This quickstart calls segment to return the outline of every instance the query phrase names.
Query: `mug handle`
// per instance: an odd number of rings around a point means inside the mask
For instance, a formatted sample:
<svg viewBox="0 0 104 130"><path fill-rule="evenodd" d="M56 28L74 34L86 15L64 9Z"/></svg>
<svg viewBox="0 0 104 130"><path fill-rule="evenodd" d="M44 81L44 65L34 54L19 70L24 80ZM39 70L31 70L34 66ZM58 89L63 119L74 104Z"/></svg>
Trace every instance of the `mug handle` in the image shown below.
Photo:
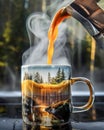
<svg viewBox="0 0 104 130"><path fill-rule="evenodd" d="M90 93L90 95L88 101L85 105L76 107L74 105L72 108L72 113L74 113L83 112L88 110L92 107L94 100L95 96L94 95L94 89L90 81L91 80L86 79L88 78L80 77L74 77L76 78L71 78L71 85L72 85L76 82L85 82L87 85L89 89Z"/></svg>

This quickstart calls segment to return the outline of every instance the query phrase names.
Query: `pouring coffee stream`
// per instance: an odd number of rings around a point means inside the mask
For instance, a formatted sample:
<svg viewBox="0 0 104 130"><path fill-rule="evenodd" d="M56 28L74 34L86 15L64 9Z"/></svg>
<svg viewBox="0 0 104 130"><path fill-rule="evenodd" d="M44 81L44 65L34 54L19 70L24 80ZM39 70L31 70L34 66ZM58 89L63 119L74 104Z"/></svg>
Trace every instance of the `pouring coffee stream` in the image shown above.
<svg viewBox="0 0 104 130"><path fill-rule="evenodd" d="M48 34L49 43L47 55L48 56L47 63L48 64L52 64L52 60L54 52L54 44L56 39L58 35L58 26L64 19L69 18L71 17L71 13L69 14L67 13L65 7L61 9L57 12L52 21L49 29Z"/></svg>

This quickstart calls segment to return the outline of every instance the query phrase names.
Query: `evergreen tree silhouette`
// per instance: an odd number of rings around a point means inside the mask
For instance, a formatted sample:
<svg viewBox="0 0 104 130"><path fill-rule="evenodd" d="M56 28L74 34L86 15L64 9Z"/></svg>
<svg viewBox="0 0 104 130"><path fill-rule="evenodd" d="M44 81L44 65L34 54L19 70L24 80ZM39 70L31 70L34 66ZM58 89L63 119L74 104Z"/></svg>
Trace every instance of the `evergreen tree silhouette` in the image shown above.
<svg viewBox="0 0 104 130"><path fill-rule="evenodd" d="M34 75L34 81L38 83L42 83L41 82L42 77L40 76L39 72L36 72Z"/></svg>
<svg viewBox="0 0 104 130"><path fill-rule="evenodd" d="M65 73L63 68L62 71L62 80L65 80Z"/></svg>
<svg viewBox="0 0 104 130"><path fill-rule="evenodd" d="M59 68L57 72L56 77L55 79L57 83L59 83L63 81L64 79L65 81L65 74L64 69L62 70Z"/></svg>
<svg viewBox="0 0 104 130"><path fill-rule="evenodd" d="M48 73L48 83L52 82L51 81L51 75L49 71Z"/></svg>
<svg viewBox="0 0 104 130"><path fill-rule="evenodd" d="M43 83L44 82L42 77L41 75L40 83Z"/></svg>

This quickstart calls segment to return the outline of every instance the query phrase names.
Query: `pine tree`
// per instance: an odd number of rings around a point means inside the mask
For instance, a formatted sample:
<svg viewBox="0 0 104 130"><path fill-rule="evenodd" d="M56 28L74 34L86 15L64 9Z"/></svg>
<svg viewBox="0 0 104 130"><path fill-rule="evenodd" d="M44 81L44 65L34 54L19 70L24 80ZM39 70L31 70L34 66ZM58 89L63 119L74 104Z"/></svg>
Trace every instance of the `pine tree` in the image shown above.
<svg viewBox="0 0 104 130"><path fill-rule="evenodd" d="M57 72L56 77L55 79L57 83L59 83L63 81L64 79L65 81L65 73L63 68L61 71L60 67Z"/></svg>
<svg viewBox="0 0 104 130"><path fill-rule="evenodd" d="M60 76L61 78L61 69L59 68L56 75L56 79L55 77L57 83L60 83L61 81Z"/></svg>
<svg viewBox="0 0 104 130"><path fill-rule="evenodd" d="M44 82L42 77L41 75L40 83L43 83Z"/></svg>
<svg viewBox="0 0 104 130"><path fill-rule="evenodd" d="M48 73L48 83L52 82L51 81L51 75L49 71Z"/></svg>
<svg viewBox="0 0 104 130"><path fill-rule="evenodd" d="M40 72L36 72L34 75L34 81L38 83L42 82L41 81L41 77L39 73Z"/></svg>
<svg viewBox="0 0 104 130"><path fill-rule="evenodd" d="M29 75L29 79L32 80L32 75Z"/></svg>
<svg viewBox="0 0 104 130"><path fill-rule="evenodd" d="M65 73L63 68L62 73L62 81L65 80Z"/></svg>

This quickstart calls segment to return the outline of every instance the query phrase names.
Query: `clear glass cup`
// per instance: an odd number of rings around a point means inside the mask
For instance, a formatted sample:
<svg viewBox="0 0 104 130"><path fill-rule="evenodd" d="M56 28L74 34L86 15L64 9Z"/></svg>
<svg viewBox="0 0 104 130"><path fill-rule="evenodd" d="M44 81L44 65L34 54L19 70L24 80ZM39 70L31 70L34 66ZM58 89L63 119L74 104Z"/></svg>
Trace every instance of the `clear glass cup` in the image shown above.
<svg viewBox="0 0 104 130"><path fill-rule="evenodd" d="M94 89L90 81L86 78L82 77L78 77L72 78L72 70L71 66L67 65L23 65L21 69L22 73L21 77L22 97L22 110L23 120L26 124L33 125L45 126L46 127L59 125L63 125L68 123L70 118L71 113L75 113L87 111L89 109L90 109L93 104L94 100ZM72 84L73 84L77 82L83 82L88 86L90 94L88 101L85 105L77 107L75 106L73 106L72 99L71 88Z"/></svg>

